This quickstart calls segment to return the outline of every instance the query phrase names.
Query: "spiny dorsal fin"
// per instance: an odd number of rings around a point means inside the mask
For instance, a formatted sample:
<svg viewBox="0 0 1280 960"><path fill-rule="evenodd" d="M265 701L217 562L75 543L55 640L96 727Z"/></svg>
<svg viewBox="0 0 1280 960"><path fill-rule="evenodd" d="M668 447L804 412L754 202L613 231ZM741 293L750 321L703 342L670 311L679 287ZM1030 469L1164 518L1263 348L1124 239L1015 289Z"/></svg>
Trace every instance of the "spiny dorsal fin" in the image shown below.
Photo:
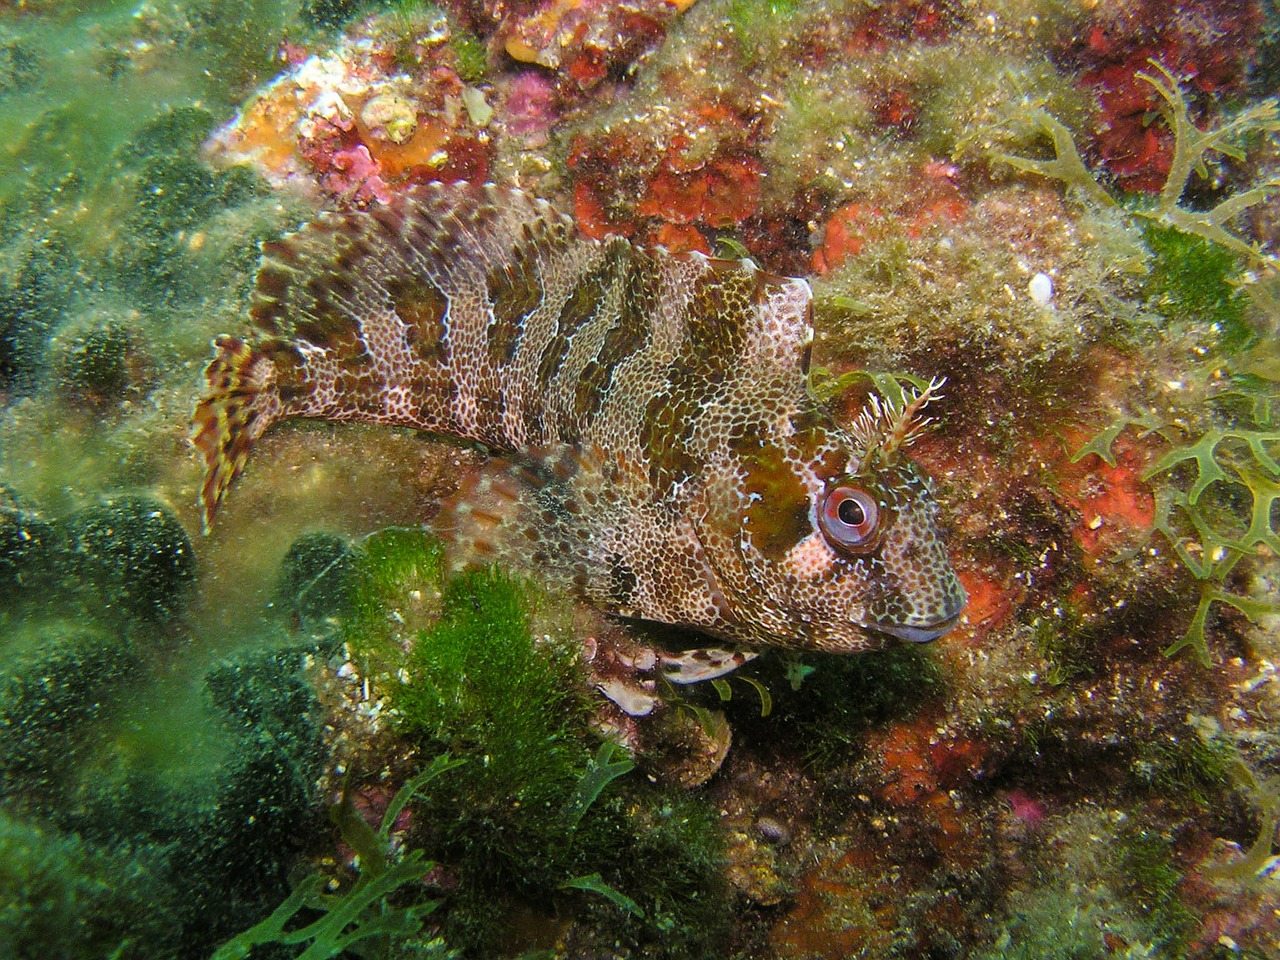
<svg viewBox="0 0 1280 960"><path fill-rule="evenodd" d="M192 440L205 456L204 507L206 522L244 464L253 441L273 422L295 416L412 426L514 452L551 443L591 439L593 425L612 417L600 431L622 429L613 421L649 397L628 396L612 378L632 358L668 368L667 387L697 397L709 382L718 383L761 367L799 379L811 336L808 284L767 275L752 263L638 248L619 238L597 241L578 234L571 220L517 189L464 183L420 185L381 207L320 215L295 233L265 245L249 312L260 336L248 342L223 337L207 374L208 392L195 411Z"/></svg>

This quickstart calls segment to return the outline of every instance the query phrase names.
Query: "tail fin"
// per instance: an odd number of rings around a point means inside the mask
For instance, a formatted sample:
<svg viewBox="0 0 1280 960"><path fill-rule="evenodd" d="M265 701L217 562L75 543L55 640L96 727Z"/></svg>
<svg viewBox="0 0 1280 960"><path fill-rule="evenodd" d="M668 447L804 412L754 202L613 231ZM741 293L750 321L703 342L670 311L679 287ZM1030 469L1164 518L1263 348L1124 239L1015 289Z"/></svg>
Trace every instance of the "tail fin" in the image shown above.
<svg viewBox="0 0 1280 960"><path fill-rule="evenodd" d="M222 336L213 341L218 353L205 371L209 392L195 405L190 442L205 456L205 473L200 495L205 533L209 532L216 509L227 489L243 469L252 445L281 414L281 400L276 386L275 365L268 355L237 338Z"/></svg>

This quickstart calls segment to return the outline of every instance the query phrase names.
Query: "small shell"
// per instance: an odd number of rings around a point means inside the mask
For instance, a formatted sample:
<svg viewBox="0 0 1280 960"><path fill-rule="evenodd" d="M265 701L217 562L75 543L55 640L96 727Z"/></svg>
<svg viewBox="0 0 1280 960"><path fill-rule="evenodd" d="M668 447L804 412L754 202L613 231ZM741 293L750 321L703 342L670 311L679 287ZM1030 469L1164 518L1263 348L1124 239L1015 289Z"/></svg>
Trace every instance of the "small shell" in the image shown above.
<svg viewBox="0 0 1280 960"><path fill-rule="evenodd" d="M398 144L406 143L414 134L418 126L417 113L413 103L401 95L393 93L382 93L369 100L361 109L361 121L368 129L371 136Z"/></svg>
<svg viewBox="0 0 1280 960"><path fill-rule="evenodd" d="M1028 294L1037 305L1044 307L1050 305L1053 297L1054 289L1052 278L1047 274L1041 272L1035 274L1028 283Z"/></svg>

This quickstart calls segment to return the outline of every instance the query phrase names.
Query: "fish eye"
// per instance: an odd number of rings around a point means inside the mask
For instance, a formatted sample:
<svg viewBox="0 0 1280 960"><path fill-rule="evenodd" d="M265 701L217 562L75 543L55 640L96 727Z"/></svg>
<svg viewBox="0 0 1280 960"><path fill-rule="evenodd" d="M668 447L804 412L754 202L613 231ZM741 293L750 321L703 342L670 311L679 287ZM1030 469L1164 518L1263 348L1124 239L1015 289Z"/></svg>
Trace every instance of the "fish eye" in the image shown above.
<svg viewBox="0 0 1280 960"><path fill-rule="evenodd" d="M864 490L849 486L840 486L826 494L818 514L819 525L826 538L837 546L855 553L868 552L876 547L879 541L879 508L874 498Z"/></svg>

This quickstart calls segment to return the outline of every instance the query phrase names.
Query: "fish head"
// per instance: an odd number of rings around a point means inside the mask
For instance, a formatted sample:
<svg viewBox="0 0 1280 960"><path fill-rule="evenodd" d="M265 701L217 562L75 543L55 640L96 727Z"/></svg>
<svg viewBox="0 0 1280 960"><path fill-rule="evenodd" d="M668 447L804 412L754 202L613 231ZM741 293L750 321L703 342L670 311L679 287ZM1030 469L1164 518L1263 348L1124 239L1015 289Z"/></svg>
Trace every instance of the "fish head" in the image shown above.
<svg viewBox="0 0 1280 960"><path fill-rule="evenodd" d="M940 637L956 624L967 600L939 529L939 511L930 481L905 456L860 456L854 442L836 428L821 429L816 447L813 431L755 450L724 480L720 497L702 525L704 550L730 614L728 634L740 642L844 653L880 649L894 640L924 642Z"/></svg>

